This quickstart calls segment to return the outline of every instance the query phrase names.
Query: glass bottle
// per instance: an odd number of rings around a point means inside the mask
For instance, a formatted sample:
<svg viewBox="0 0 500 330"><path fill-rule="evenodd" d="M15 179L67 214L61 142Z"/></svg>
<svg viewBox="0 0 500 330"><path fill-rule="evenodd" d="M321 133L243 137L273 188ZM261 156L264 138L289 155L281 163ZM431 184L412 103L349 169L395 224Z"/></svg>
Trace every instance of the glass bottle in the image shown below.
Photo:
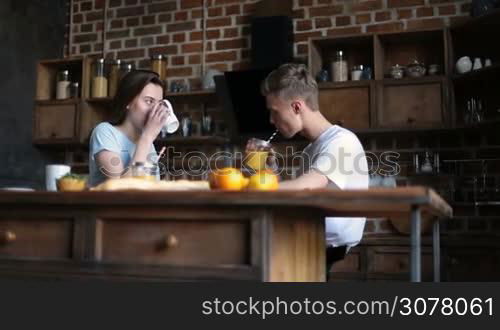
<svg viewBox="0 0 500 330"><path fill-rule="evenodd" d="M132 64L128 63L123 65L122 66L120 72L119 80L121 80L123 77L134 69Z"/></svg>
<svg viewBox="0 0 500 330"><path fill-rule="evenodd" d="M336 52L336 56L334 61L333 61L331 66L332 80L335 82L340 82L347 81L348 77L348 72L347 61L345 60L344 53L342 50L340 50Z"/></svg>
<svg viewBox="0 0 500 330"><path fill-rule="evenodd" d="M113 97L115 96L120 78L120 73L121 63L122 63L120 59L115 59L112 63L109 76L109 87L108 91L109 97Z"/></svg>
<svg viewBox="0 0 500 330"><path fill-rule="evenodd" d="M159 76L161 80L165 80L166 76L166 57L163 55L155 55L151 57L151 70L157 73Z"/></svg>
<svg viewBox="0 0 500 330"><path fill-rule="evenodd" d="M94 76L92 82L92 89L91 98L102 98L108 96L108 80L105 74L105 60L102 58L96 60Z"/></svg>
<svg viewBox="0 0 500 330"><path fill-rule="evenodd" d="M69 98L69 87L70 83L69 78L69 72L68 70L64 70L59 72L57 80L56 93L56 99L60 100Z"/></svg>

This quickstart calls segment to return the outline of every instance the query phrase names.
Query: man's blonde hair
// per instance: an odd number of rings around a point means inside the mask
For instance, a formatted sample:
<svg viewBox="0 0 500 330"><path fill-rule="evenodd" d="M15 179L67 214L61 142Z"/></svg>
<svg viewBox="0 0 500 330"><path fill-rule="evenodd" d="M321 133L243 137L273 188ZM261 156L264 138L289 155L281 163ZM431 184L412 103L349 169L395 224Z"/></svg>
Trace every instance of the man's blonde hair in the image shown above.
<svg viewBox="0 0 500 330"><path fill-rule="evenodd" d="M302 64L289 64L284 64L270 73L262 83L261 86L261 93L265 96L272 94L284 99L292 99L298 97L302 98L305 102L313 111L319 111L318 98L318 88L317 83L308 71L306 66Z"/></svg>

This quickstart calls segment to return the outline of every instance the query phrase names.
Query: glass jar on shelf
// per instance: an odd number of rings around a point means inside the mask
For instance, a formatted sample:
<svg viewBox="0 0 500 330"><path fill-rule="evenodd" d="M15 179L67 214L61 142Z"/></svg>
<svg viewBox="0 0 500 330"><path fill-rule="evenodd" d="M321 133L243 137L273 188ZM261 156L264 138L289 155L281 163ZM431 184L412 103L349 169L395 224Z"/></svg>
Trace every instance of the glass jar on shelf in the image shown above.
<svg viewBox="0 0 500 330"><path fill-rule="evenodd" d="M108 97L114 97L116 93L118 85L120 78L120 72L122 61L119 59L117 59L112 62L110 70L109 79Z"/></svg>
<svg viewBox="0 0 500 330"><path fill-rule="evenodd" d="M94 98L103 98L108 96L108 80L105 73L105 58L100 58L96 60L95 65L94 75L92 80L92 84L91 97Z"/></svg>
<svg viewBox="0 0 500 330"><path fill-rule="evenodd" d="M67 70L63 70L58 73L56 91L56 99L61 100L70 98L69 97L69 86L70 88L69 71Z"/></svg>
<svg viewBox="0 0 500 330"><path fill-rule="evenodd" d="M166 79L166 72L167 60L166 56L162 55L158 54L160 55L155 55L151 57L151 70L157 73L162 81Z"/></svg>
<svg viewBox="0 0 500 330"><path fill-rule="evenodd" d="M348 80L348 67L344 52L340 50L335 53L335 60L332 62L331 67L331 74L333 82L343 82Z"/></svg>

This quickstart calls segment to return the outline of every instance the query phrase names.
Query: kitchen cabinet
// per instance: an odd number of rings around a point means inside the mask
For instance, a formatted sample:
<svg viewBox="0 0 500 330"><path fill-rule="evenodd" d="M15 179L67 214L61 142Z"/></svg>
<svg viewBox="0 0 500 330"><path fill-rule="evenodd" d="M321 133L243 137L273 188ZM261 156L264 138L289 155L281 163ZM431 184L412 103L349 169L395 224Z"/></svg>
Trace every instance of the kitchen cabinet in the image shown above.
<svg viewBox="0 0 500 330"><path fill-rule="evenodd" d="M447 126L450 120L448 101L448 64L447 60L448 50L447 31L443 29L436 30L408 31L396 33L385 33L363 34L334 37L311 38L309 42L309 66L313 75L317 76L320 70L329 70L336 51L343 50L349 72L356 64L370 67L373 78L369 80L338 82L319 82L320 109L331 122L356 130L364 130L372 128L394 128L403 129L426 128L437 128ZM431 64L437 65L440 70L433 76L410 77L406 76L401 79L393 79L390 74L392 66L397 64L405 66L415 60L424 63L426 67Z"/></svg>

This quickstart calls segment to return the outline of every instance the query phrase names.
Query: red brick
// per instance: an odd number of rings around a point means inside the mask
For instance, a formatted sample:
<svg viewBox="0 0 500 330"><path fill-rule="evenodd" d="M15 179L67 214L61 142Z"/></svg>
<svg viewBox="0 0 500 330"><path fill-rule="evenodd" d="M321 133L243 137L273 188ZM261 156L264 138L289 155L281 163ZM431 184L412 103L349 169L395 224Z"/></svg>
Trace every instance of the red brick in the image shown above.
<svg viewBox="0 0 500 330"><path fill-rule="evenodd" d="M99 36L95 33L88 33L90 34L85 34L75 35L73 38L73 42L76 43L84 43L93 42L97 41L98 37Z"/></svg>
<svg viewBox="0 0 500 330"><path fill-rule="evenodd" d="M93 29L94 25L92 24L82 24L80 28L80 31L83 33L93 32Z"/></svg>
<svg viewBox="0 0 500 330"><path fill-rule="evenodd" d="M165 55L177 55L178 53L178 49L177 45L167 45L169 46L158 47L154 47L149 49L149 57L160 54Z"/></svg>
<svg viewBox="0 0 500 330"><path fill-rule="evenodd" d="M224 38L233 38L238 36L238 28L227 28L229 29L224 29L224 34L223 32Z"/></svg>
<svg viewBox="0 0 500 330"><path fill-rule="evenodd" d="M126 26L128 27L132 27L139 26L140 24L139 18L137 17L133 17L135 18L130 18L126 20Z"/></svg>
<svg viewBox="0 0 500 330"><path fill-rule="evenodd" d="M402 31L403 29L403 23L401 22L391 22L393 23L388 23L371 25L367 26L367 32L393 32Z"/></svg>
<svg viewBox="0 0 500 330"><path fill-rule="evenodd" d="M214 8L209 8L208 11L208 17L215 17L222 16L223 14L223 8L221 7L216 7Z"/></svg>
<svg viewBox="0 0 500 330"><path fill-rule="evenodd" d="M86 45L80 45L79 50L80 53L87 53L91 52L91 46L88 44L84 44Z"/></svg>
<svg viewBox="0 0 500 330"><path fill-rule="evenodd" d="M101 22L97 22L95 26L96 27L96 31L98 32L102 32L104 28L104 23L102 20Z"/></svg>
<svg viewBox="0 0 500 330"><path fill-rule="evenodd" d="M90 12L85 15L86 19L86 22L93 22L101 20L103 20L103 13L100 11L96 11L98 12Z"/></svg>
<svg viewBox="0 0 500 330"><path fill-rule="evenodd" d="M78 4L74 4L73 7L73 14L75 14L79 12L79 8Z"/></svg>
<svg viewBox="0 0 500 330"><path fill-rule="evenodd" d="M330 36L337 36L346 35L357 34L361 33L361 27L357 26L356 27L338 28L331 29L327 31L327 35Z"/></svg>
<svg viewBox="0 0 500 330"><path fill-rule="evenodd" d="M150 4L148 7L148 13L152 14L156 14L162 12L167 12L174 11L177 9L177 5L176 1L171 1L167 2Z"/></svg>
<svg viewBox="0 0 500 330"><path fill-rule="evenodd" d="M251 63L249 62L242 62L238 63L233 63L232 70L235 71L249 70L251 67Z"/></svg>
<svg viewBox="0 0 500 330"><path fill-rule="evenodd" d="M314 32L296 33L294 35L294 41L297 42L301 42L308 41L309 38L318 37L319 37L322 35L320 31L314 31Z"/></svg>
<svg viewBox="0 0 500 330"><path fill-rule="evenodd" d="M376 10L381 9L383 4L381 0L371 0L367 1L360 1L353 4L352 5L352 12L372 11Z"/></svg>
<svg viewBox="0 0 500 330"><path fill-rule="evenodd" d="M182 0L181 2L180 0L181 8L182 9L189 9L193 8L202 7L203 1L201 0Z"/></svg>
<svg viewBox="0 0 500 330"><path fill-rule="evenodd" d="M292 18L295 19L300 19L305 18L305 10L303 9L295 9L294 11L293 9Z"/></svg>
<svg viewBox="0 0 500 330"><path fill-rule="evenodd" d="M223 52L211 53L206 55L206 59L207 63L220 62L230 61L234 61L237 59L237 55L236 51L226 51L228 52Z"/></svg>
<svg viewBox="0 0 500 330"><path fill-rule="evenodd" d="M84 22L83 21L83 15L81 14L76 14L74 15L73 16L73 23L77 23L76 24Z"/></svg>
<svg viewBox="0 0 500 330"><path fill-rule="evenodd" d="M193 31L195 32L191 32L190 35L189 40L192 41L197 41L202 40L203 36L203 32L201 31Z"/></svg>
<svg viewBox="0 0 500 330"><path fill-rule="evenodd" d="M225 7L225 15L228 16L233 15L237 15L241 14L241 7L238 3L238 5L233 5Z"/></svg>
<svg viewBox="0 0 500 330"><path fill-rule="evenodd" d="M192 53L201 52L202 50L202 43L200 42L196 42L198 43L193 43L183 44L182 47L182 53Z"/></svg>
<svg viewBox="0 0 500 330"><path fill-rule="evenodd" d="M88 1L86 2L84 2L80 3L80 7L81 11L88 11L92 10L92 2Z"/></svg>
<svg viewBox="0 0 500 330"><path fill-rule="evenodd" d="M145 13L144 6L137 6L135 7L121 8L117 9L116 16L117 18L131 16L143 16ZM157 11L153 11L151 12L155 12Z"/></svg>
<svg viewBox="0 0 500 330"><path fill-rule="evenodd" d="M124 22L125 21L117 19L119 20L112 20L110 24L110 27L113 29L118 29L123 27L124 26Z"/></svg>
<svg viewBox="0 0 500 330"><path fill-rule="evenodd" d="M413 20L411 20L407 21L407 29L411 30L414 29L428 29L441 28L445 26L443 19L439 18L432 18L434 19Z"/></svg>
<svg viewBox="0 0 500 330"><path fill-rule="evenodd" d="M368 14L364 14L356 15L356 24L365 24L371 22L371 14L367 13Z"/></svg>
<svg viewBox="0 0 500 330"><path fill-rule="evenodd" d="M150 46L155 45L155 39L152 37L145 37L140 40L140 45L144 47L146 46Z"/></svg>
<svg viewBox="0 0 500 330"><path fill-rule="evenodd" d="M216 50L236 49L246 48L247 46L246 39L233 39L229 40L222 40L216 41Z"/></svg>
<svg viewBox="0 0 500 330"><path fill-rule="evenodd" d="M249 16L236 16L236 24L239 25L246 25L251 23L251 17Z"/></svg>
<svg viewBox="0 0 500 330"><path fill-rule="evenodd" d="M375 21L377 22L391 20L391 12L389 11L386 11L382 12L376 12L375 15Z"/></svg>
<svg viewBox="0 0 500 330"><path fill-rule="evenodd" d="M134 36L140 36L149 35L158 34L162 33L162 26L156 26L152 27L142 28L135 29L134 34Z"/></svg>
<svg viewBox="0 0 500 330"><path fill-rule="evenodd" d="M106 0L94 0L94 9L102 9L104 8L104 4Z"/></svg>
<svg viewBox="0 0 500 330"><path fill-rule="evenodd" d="M203 17L203 11L200 9L193 9L195 10L191 10L191 19L198 19Z"/></svg>
<svg viewBox="0 0 500 330"><path fill-rule="evenodd" d="M440 4L445 3L456 2L460 2L456 0L429 0L429 3L432 4Z"/></svg>
<svg viewBox="0 0 500 330"><path fill-rule="evenodd" d="M188 12L186 11L182 11L184 12L176 12L174 16L175 21L186 21L188 17Z"/></svg>
<svg viewBox="0 0 500 330"><path fill-rule="evenodd" d="M310 20L299 20L297 21L296 22L296 31L303 31L312 30L312 21Z"/></svg>
<svg viewBox="0 0 500 330"><path fill-rule="evenodd" d="M210 65L210 68L218 70L224 72L224 71L228 71L229 70L228 65L229 64L223 63L217 63L219 64L214 64Z"/></svg>
<svg viewBox="0 0 500 330"><path fill-rule="evenodd" d="M307 55L308 53L308 44L298 44L297 47L297 54L300 55Z"/></svg>
<svg viewBox="0 0 500 330"><path fill-rule="evenodd" d="M328 28L332 27L332 22L330 18L316 18L315 21L315 27L316 29L321 28Z"/></svg>
<svg viewBox="0 0 500 330"><path fill-rule="evenodd" d="M460 25L469 20L469 16L458 16L456 17L451 17L450 20L450 26Z"/></svg>
<svg viewBox="0 0 500 330"><path fill-rule="evenodd" d="M346 26L351 24L351 16L337 16L335 22L337 23L334 25L339 26Z"/></svg>
<svg viewBox="0 0 500 330"><path fill-rule="evenodd" d="M439 9L439 14L440 16L449 15L455 15L456 13L456 6L454 5L448 5L446 6L441 6L437 9Z"/></svg>
<svg viewBox="0 0 500 330"><path fill-rule="evenodd" d="M250 15L254 13L255 12L256 4L254 3L250 3L248 4L244 4L243 7L242 13L246 15Z"/></svg>
<svg viewBox="0 0 500 330"><path fill-rule="evenodd" d="M388 8L408 7L413 6L419 6L424 5L424 0L387 0L388 2Z"/></svg>
<svg viewBox="0 0 500 330"><path fill-rule="evenodd" d="M172 21L172 15L171 13L167 13L165 14L160 14L158 17L159 24L160 23L167 23Z"/></svg>
<svg viewBox="0 0 500 330"><path fill-rule="evenodd" d="M304 7L308 7L313 5L313 0L299 0L299 6Z"/></svg>
<svg viewBox="0 0 500 330"><path fill-rule="evenodd" d="M125 4L126 6L137 5L137 2L139 1L135 0L125 0Z"/></svg>
<svg viewBox="0 0 500 330"><path fill-rule="evenodd" d="M156 43L159 44L166 44L170 43L170 35L162 35L164 36L160 36L156 37Z"/></svg>
<svg viewBox="0 0 500 330"><path fill-rule="evenodd" d="M191 76L193 73L192 67L180 67L178 68L167 68L167 76L170 77L176 77L187 76Z"/></svg>
<svg viewBox="0 0 500 330"><path fill-rule="evenodd" d="M432 7L419 7L421 8L417 8L416 13L418 18L419 17L429 17L434 15L434 8Z"/></svg>
<svg viewBox="0 0 500 330"><path fill-rule="evenodd" d="M188 63L192 65L193 64L200 64L201 62L201 56L199 55L190 55L188 58Z"/></svg>
<svg viewBox="0 0 500 330"><path fill-rule="evenodd" d="M206 38L209 39L216 39L220 38L220 30L209 30L207 31L206 32Z"/></svg>
<svg viewBox="0 0 500 330"><path fill-rule="evenodd" d="M215 0L215 5L224 5L228 4L237 3L241 2L241 0Z"/></svg>
<svg viewBox="0 0 500 330"><path fill-rule="evenodd" d="M402 9L397 11L398 15L398 19L406 19L411 18L413 17L413 13L412 9Z"/></svg>
<svg viewBox="0 0 500 330"><path fill-rule="evenodd" d="M183 56L175 56L171 58L171 61L172 65L178 66L181 65L185 65L185 57Z"/></svg>
<svg viewBox="0 0 500 330"><path fill-rule="evenodd" d="M331 3L335 1L330 0L317 0L319 6L320 5L328 5L333 4Z"/></svg>
<svg viewBox="0 0 500 330"><path fill-rule="evenodd" d="M324 16L331 16L341 14L343 11L343 6L341 5L336 5L334 6L317 7L311 8L309 9L309 13L311 18L315 17Z"/></svg>
<svg viewBox="0 0 500 330"><path fill-rule="evenodd" d="M177 33L179 34L174 34L173 37L173 42L180 43L184 42L186 38L185 33Z"/></svg>
<svg viewBox="0 0 500 330"><path fill-rule="evenodd" d="M137 47L138 43L137 39L129 39L125 41L125 48L133 48Z"/></svg>
<svg viewBox="0 0 500 330"><path fill-rule="evenodd" d="M122 0L110 0L109 3L109 7L111 8L118 7L122 6Z"/></svg>
<svg viewBox="0 0 500 330"><path fill-rule="evenodd" d="M194 30L196 26L195 23L196 22L186 22L182 23L176 23L167 25L167 32L172 32L187 31Z"/></svg>
<svg viewBox="0 0 500 330"><path fill-rule="evenodd" d="M137 49L133 50L121 51L117 53L118 58L122 59L137 58L143 58L145 54L145 53L144 49Z"/></svg>
<svg viewBox="0 0 500 330"><path fill-rule="evenodd" d="M230 26L231 24L231 18L227 17L223 17L225 18L208 19L207 22L207 28L213 28L217 27Z"/></svg>
<svg viewBox="0 0 500 330"><path fill-rule="evenodd" d="M156 16L154 15L150 16L146 16L142 17L142 24L145 25L151 25L156 24Z"/></svg>

